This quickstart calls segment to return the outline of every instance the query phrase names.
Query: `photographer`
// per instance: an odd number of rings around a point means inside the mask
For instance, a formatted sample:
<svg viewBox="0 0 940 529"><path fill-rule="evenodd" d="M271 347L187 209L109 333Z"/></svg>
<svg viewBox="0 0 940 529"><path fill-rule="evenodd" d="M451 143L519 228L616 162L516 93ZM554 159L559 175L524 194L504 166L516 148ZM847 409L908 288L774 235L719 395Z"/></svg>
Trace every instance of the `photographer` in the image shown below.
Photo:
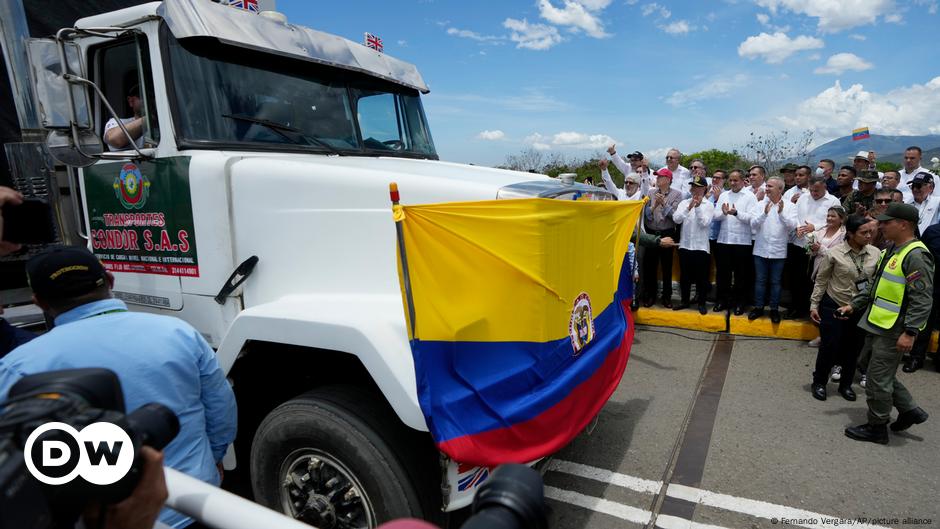
<svg viewBox="0 0 940 529"><path fill-rule="evenodd" d="M0 358L2 358L12 350L34 338L34 334L10 325L6 320L0 317ZM6 205L18 205L22 203L23 197L19 192L7 187L0 186L0 208ZM0 257L13 253L20 250L21 245L9 242L3 240L3 235L4 221L2 213L0 213ZM3 309L0 305L0 315L3 315Z"/></svg>
<svg viewBox="0 0 940 529"><path fill-rule="evenodd" d="M56 247L36 256L26 264L35 304L55 320L55 327L49 332L18 348L0 362L0 397L4 396L15 382L26 375L65 368L106 367L114 371L122 383L127 411L132 411L149 402L158 402L166 406L180 419L180 433L165 449L166 465L216 486L221 482L221 459L236 433L236 405L233 392L217 362L213 351L199 333L188 324L176 318L129 312L123 302L112 298L113 277L86 248ZM160 515L161 522L179 528L192 522L181 514L166 510Z"/></svg>

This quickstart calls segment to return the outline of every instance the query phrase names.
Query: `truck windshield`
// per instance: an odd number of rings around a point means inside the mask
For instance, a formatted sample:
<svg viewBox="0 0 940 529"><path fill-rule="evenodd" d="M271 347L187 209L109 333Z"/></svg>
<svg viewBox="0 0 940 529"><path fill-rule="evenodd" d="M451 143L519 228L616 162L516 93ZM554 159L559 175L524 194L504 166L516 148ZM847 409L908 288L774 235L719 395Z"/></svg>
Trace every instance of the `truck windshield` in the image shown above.
<svg viewBox="0 0 940 529"><path fill-rule="evenodd" d="M242 148L254 150L303 150L349 155L375 155L437 158L418 91L356 73L242 49L204 40L182 43L164 31L173 94L176 131L182 146L191 148L210 147Z"/></svg>

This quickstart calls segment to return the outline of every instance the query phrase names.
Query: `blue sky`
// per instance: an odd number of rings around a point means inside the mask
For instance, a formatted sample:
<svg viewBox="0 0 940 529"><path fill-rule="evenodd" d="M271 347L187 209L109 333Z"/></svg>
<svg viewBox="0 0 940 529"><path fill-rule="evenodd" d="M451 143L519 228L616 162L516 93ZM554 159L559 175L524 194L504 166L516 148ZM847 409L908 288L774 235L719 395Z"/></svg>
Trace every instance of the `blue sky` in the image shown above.
<svg viewBox="0 0 940 529"><path fill-rule="evenodd" d="M940 18L937 0L715 0L711 1L635 0L554 0L458 2L443 0L324 2L305 0L277 0L277 7L290 21L361 42L366 30L383 38L386 53L417 65L432 91L423 98L438 152L444 160L491 165L502 163L507 155L529 147L585 158L615 140L621 152L641 150L659 164L669 146L689 152L709 148L729 149L744 143L749 132L815 130L815 145L848 134L857 126L870 126L873 134L940 134Z"/></svg>

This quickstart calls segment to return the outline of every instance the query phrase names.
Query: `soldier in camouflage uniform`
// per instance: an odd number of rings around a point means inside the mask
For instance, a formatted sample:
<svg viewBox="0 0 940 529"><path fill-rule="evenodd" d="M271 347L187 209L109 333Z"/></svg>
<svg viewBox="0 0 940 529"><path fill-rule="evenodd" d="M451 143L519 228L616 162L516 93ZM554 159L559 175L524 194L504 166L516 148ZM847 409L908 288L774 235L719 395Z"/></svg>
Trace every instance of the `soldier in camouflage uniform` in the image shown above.
<svg viewBox="0 0 940 529"><path fill-rule="evenodd" d="M934 261L926 246L915 237L918 219L917 210L909 204L891 203L884 214L877 216L885 237L895 245L883 252L874 277L859 286L859 291L849 304L837 310L844 317L856 311L865 311L858 324L867 333L864 349L870 350L870 358L867 368L868 381L866 387L868 410L868 423L845 429L845 435L856 440L886 444L888 440L887 426L893 405L900 413L891 427L892 431L901 431L927 420L929 414L915 404L911 394L895 376L903 355L910 352L917 335L924 330L932 308Z"/></svg>
<svg viewBox="0 0 940 529"><path fill-rule="evenodd" d="M873 209L876 187L876 185L879 179L876 171L863 170L858 173L856 179L859 188L843 198L842 203L843 207L848 215L857 214L864 215Z"/></svg>

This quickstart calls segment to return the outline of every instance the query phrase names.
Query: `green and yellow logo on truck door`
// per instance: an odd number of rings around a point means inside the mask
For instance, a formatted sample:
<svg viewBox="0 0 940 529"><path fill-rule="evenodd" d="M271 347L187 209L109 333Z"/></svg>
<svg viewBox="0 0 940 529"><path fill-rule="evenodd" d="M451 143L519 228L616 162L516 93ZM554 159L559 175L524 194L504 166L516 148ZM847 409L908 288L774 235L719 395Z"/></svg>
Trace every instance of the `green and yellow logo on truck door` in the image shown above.
<svg viewBox="0 0 940 529"><path fill-rule="evenodd" d="M137 165L130 163L125 163L121 169L120 173L115 179L113 185L114 190L117 197L126 209L141 209L145 205L150 192L151 183L141 172Z"/></svg>

